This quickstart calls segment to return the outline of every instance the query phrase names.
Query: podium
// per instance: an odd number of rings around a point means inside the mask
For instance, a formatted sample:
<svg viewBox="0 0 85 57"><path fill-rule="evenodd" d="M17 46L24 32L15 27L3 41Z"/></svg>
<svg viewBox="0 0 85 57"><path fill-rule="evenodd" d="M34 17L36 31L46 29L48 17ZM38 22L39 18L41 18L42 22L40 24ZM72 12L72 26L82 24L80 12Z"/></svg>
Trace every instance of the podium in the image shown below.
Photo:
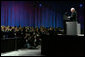
<svg viewBox="0 0 85 57"><path fill-rule="evenodd" d="M77 35L81 33L81 28L80 30L81 27L79 23L77 22L66 22L66 35Z"/></svg>

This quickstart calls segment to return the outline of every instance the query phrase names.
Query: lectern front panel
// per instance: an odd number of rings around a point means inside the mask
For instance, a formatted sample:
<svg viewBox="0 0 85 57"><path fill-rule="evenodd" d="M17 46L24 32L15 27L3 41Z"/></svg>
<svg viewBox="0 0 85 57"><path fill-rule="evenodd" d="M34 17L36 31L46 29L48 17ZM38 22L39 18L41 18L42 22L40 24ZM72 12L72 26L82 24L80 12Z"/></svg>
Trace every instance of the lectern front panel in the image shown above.
<svg viewBox="0 0 85 57"><path fill-rule="evenodd" d="M66 34L69 35L77 35L77 22L66 22L66 30L67 28Z"/></svg>

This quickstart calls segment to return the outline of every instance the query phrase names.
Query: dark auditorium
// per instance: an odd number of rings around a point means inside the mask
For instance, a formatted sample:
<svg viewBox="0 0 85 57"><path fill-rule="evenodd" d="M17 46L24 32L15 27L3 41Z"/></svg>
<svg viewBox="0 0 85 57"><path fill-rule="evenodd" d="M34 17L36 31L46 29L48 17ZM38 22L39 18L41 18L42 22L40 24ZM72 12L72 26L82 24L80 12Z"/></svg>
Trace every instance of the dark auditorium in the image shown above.
<svg viewBox="0 0 85 57"><path fill-rule="evenodd" d="M26 0L17 1L15 0L7 1L2 0L1 3L1 36L1 52L1 56L85 56L84 45L85 40L84 35L84 0L57 0L53 1L41 0L30 0L24 1Z"/></svg>

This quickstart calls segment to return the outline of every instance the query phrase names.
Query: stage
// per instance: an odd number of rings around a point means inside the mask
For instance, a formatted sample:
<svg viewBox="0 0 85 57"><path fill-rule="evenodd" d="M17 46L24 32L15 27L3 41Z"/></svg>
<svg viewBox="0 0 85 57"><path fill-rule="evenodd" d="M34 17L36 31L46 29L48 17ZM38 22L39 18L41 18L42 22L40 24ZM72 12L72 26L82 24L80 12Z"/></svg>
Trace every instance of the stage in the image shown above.
<svg viewBox="0 0 85 57"><path fill-rule="evenodd" d="M85 38L83 36L85 35L71 36L65 35L61 35L53 36L43 35L42 42L41 52L43 55L50 56L84 56L84 44Z"/></svg>
<svg viewBox="0 0 85 57"><path fill-rule="evenodd" d="M78 36L84 36L84 34L78 34Z"/></svg>

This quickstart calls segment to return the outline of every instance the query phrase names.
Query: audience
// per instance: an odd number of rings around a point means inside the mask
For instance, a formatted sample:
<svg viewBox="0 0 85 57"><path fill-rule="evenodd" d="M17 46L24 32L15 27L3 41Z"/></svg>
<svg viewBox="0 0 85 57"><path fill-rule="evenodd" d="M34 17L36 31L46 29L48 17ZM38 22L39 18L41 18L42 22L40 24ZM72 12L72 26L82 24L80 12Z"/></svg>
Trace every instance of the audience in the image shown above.
<svg viewBox="0 0 85 57"><path fill-rule="evenodd" d="M4 38L19 38L17 37L22 38L25 40L25 45L26 43L25 47L28 47L29 45L29 48L35 48L39 45L41 44L41 36L44 35L54 35L61 34L62 33L63 35L63 31L60 30L64 30L60 28L56 28L50 27L51 28L46 28L42 26L39 27L41 28L35 27L36 28L32 27L28 27L30 26L23 27L19 26L20 27L14 26L15 27L7 26L1 26L1 37Z"/></svg>

